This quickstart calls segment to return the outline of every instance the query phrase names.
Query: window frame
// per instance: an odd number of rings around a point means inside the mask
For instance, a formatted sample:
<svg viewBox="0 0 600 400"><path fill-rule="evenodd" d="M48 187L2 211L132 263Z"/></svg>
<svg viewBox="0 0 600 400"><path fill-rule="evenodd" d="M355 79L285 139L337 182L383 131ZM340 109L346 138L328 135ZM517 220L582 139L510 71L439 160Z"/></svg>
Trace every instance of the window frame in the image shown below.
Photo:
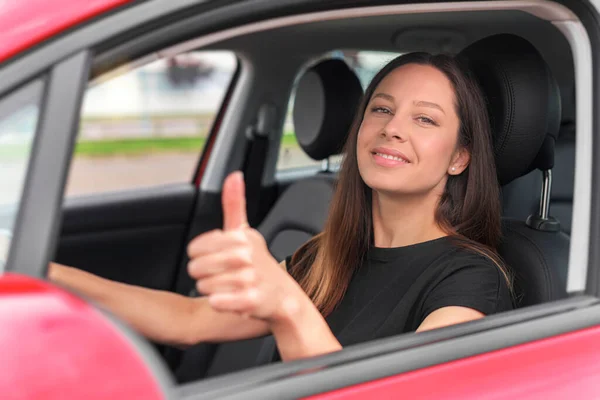
<svg viewBox="0 0 600 400"><path fill-rule="evenodd" d="M194 171L192 176L192 180L195 186L199 187L205 172L207 164L211 154L218 134L220 130L226 113L229 108L234 93L239 83L242 70L242 62L238 54L234 53L236 57L236 62L237 64L228 86L221 104L216 114L207 136L206 143L199 157Z"/></svg>
<svg viewBox="0 0 600 400"><path fill-rule="evenodd" d="M0 274L7 270L10 262L13 243L23 203L24 203L26 194L25 189L30 167L34 153L36 139L40 128L41 118L43 114L44 101L44 97L46 89L46 77L42 77L30 82L23 86L16 89L0 99L0 111L5 111L1 108L7 108L6 113L9 115L14 112L19 110L23 105L27 105L23 98L31 98L35 99L37 108L37 113L34 130L31 133L32 138L26 162L21 188L15 209L16 213L13 219L12 229L9 231L10 243L7 249L5 261L5 265L0 265Z"/></svg>
<svg viewBox="0 0 600 400"><path fill-rule="evenodd" d="M23 191L23 199L14 228L13 240L6 265L6 271L19 273L37 277L45 276L50 255L54 250L57 240L64 186L74 145L76 127L78 122L82 95L82 87L87 81L91 56L91 52L83 50L52 66L47 76L46 90L41 104L39 122L34 140Z"/></svg>

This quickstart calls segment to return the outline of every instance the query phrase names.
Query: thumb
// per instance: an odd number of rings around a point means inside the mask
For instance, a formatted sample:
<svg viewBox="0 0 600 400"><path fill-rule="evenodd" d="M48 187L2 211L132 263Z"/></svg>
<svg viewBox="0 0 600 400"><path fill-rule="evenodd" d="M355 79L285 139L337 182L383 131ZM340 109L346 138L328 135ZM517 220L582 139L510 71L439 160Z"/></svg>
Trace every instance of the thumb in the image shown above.
<svg viewBox="0 0 600 400"><path fill-rule="evenodd" d="M234 172L226 178L223 186L222 197L222 201L224 224L224 230L231 230L243 228L248 226L246 209L245 186L242 172Z"/></svg>

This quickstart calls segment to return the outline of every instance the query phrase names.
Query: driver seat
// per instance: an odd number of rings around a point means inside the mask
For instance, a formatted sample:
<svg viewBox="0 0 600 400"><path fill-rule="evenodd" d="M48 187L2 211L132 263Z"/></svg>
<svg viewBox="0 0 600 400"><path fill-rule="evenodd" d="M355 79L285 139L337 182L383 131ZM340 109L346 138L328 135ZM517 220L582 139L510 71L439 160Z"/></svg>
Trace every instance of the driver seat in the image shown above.
<svg viewBox="0 0 600 400"><path fill-rule="evenodd" d="M539 170L544 177L544 185L539 189L545 202L540 205L540 209L525 220L503 218L503 237L498 252L514 273L515 283L516 307L523 307L564 298L566 294L566 283L570 238L560 230L560 223L549 215L551 180L551 170L554 165L555 142L560 128L561 116L561 101L559 89L546 62L532 44L520 37L508 34L501 34L485 38L464 49L460 55L468 64L479 83L486 97L493 135L497 171L499 183L504 186L534 170Z"/></svg>

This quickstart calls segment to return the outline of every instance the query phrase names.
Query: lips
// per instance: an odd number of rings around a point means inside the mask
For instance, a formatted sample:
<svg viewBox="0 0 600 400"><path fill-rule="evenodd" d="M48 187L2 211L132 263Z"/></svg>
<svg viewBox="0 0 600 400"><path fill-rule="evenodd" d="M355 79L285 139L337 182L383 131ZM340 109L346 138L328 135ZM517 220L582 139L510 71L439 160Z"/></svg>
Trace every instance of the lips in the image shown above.
<svg viewBox="0 0 600 400"><path fill-rule="evenodd" d="M390 163L397 164L408 164L412 161L400 151L394 149L381 147L377 147L371 151L372 155L374 156L376 160L387 161L386 165Z"/></svg>

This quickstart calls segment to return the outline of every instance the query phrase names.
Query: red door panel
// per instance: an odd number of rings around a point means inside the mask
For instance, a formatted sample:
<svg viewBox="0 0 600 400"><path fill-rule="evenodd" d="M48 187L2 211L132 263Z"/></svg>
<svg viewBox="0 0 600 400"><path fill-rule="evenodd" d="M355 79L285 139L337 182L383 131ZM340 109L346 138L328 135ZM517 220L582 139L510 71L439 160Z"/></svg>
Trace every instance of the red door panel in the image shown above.
<svg viewBox="0 0 600 400"><path fill-rule="evenodd" d="M592 328L587 329L439 365L310 397L311 400L358 399L473 399L574 399L600 399L600 326Z"/></svg>
<svg viewBox="0 0 600 400"><path fill-rule="evenodd" d="M41 399L48 400L58 399L115 400L145 399L150 400L163 398L160 387L144 362L125 338L111 323L96 310L75 296L53 287L44 282L27 277L7 274L0 277L0 346L2 356L0 364L0 399L7 400Z"/></svg>

